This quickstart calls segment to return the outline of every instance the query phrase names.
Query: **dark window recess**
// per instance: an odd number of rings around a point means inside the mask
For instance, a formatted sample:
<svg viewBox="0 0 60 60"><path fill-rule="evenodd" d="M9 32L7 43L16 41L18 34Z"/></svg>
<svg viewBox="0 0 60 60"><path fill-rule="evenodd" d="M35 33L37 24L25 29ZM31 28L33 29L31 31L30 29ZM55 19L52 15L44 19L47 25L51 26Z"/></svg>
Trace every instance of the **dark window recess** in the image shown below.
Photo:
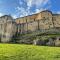
<svg viewBox="0 0 60 60"><path fill-rule="evenodd" d="M34 20L35 22L35 19Z"/></svg>
<svg viewBox="0 0 60 60"><path fill-rule="evenodd" d="M45 17L42 18L45 19Z"/></svg>
<svg viewBox="0 0 60 60"><path fill-rule="evenodd" d="M60 41L60 38L59 39Z"/></svg>
<svg viewBox="0 0 60 60"><path fill-rule="evenodd" d="M27 18L26 21L27 23Z"/></svg>
<svg viewBox="0 0 60 60"><path fill-rule="evenodd" d="M50 25L52 25L51 23Z"/></svg>

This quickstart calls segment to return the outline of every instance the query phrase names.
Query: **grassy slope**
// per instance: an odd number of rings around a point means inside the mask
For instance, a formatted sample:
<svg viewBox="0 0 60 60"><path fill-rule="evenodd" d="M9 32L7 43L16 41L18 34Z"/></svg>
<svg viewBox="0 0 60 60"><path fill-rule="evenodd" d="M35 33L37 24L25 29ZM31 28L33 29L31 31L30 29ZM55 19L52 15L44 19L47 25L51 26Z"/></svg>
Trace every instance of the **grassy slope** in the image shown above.
<svg viewBox="0 0 60 60"><path fill-rule="evenodd" d="M36 46L30 45L26 45L12 44L0 44L0 60L60 60L60 48L58 47L49 47L45 46L47 47L41 46Z"/></svg>

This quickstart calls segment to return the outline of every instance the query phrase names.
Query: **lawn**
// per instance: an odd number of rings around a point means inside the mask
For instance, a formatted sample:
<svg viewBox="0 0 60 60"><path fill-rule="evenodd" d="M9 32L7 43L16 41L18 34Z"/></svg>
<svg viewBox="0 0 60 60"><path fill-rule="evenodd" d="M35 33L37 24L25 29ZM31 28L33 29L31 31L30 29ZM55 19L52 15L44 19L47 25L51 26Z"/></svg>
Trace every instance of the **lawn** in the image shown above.
<svg viewBox="0 0 60 60"><path fill-rule="evenodd" d="M20 45L22 44L0 44L0 60L60 60L60 47L55 47L41 46L27 45L22 45L24 44Z"/></svg>

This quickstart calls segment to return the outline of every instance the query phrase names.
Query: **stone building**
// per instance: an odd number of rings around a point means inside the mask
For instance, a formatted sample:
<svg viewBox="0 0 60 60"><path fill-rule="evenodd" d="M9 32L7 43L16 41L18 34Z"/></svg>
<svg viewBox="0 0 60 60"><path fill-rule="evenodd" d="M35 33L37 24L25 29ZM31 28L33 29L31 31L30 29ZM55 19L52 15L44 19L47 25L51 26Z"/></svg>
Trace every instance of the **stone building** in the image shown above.
<svg viewBox="0 0 60 60"><path fill-rule="evenodd" d="M10 42L12 37L14 36L16 32L20 34L27 33L28 33L39 30L40 31L44 30L44 31L48 30L53 29L55 29L55 32L57 28L57 32L59 30L60 32L60 14L54 14L50 11L46 10L44 11L43 11L39 13L27 16L18 18L14 20L11 16L7 15L5 15L1 17L0 18L0 41L3 42ZM53 30L53 31L54 31L54 30Z"/></svg>
<svg viewBox="0 0 60 60"><path fill-rule="evenodd" d="M60 28L60 14L54 14L50 11L47 10L43 11L39 13L27 16L18 18L14 21L17 23L18 27L18 32L20 33L24 33L38 30L48 30L54 28Z"/></svg>
<svg viewBox="0 0 60 60"><path fill-rule="evenodd" d="M15 33L17 28L16 29L16 24L11 16L5 15L1 17L0 18L0 41L3 42L10 42L12 37Z"/></svg>

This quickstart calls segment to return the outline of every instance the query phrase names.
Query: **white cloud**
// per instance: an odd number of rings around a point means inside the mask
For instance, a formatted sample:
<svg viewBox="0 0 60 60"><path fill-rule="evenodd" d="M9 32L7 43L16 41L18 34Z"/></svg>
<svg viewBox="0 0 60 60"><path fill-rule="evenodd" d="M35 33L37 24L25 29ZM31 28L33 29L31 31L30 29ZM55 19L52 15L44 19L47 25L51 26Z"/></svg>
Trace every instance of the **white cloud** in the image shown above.
<svg viewBox="0 0 60 60"><path fill-rule="evenodd" d="M37 9L36 8L35 13L38 13L44 10L47 10L47 8L43 8L39 9Z"/></svg>
<svg viewBox="0 0 60 60"><path fill-rule="evenodd" d="M16 15L12 15L12 16L15 20L17 17Z"/></svg>
<svg viewBox="0 0 60 60"><path fill-rule="evenodd" d="M38 8L39 7L43 6L49 2L49 0L25 0L29 9L31 7L34 5Z"/></svg>
<svg viewBox="0 0 60 60"><path fill-rule="evenodd" d="M24 0L25 4L26 2L27 8L25 8L22 6L18 6L16 9L16 10L18 13L19 16L20 14L20 18L21 17L29 15L40 12L40 11L48 9L51 7L50 0ZM31 8L31 7L35 6L36 8L34 12L30 10ZM44 7L47 3L48 5L45 9ZM19 1L20 5L24 2L20 1L20 3Z"/></svg>
<svg viewBox="0 0 60 60"><path fill-rule="evenodd" d="M0 13L0 17L4 15L3 13Z"/></svg>
<svg viewBox="0 0 60 60"><path fill-rule="evenodd" d="M19 10L20 17L25 16L29 13L22 7L17 7L18 12Z"/></svg>
<svg viewBox="0 0 60 60"><path fill-rule="evenodd" d="M40 8L42 9L36 9L35 12L38 13L42 11L44 9Z"/></svg>
<svg viewBox="0 0 60 60"><path fill-rule="evenodd" d="M20 17L26 16L31 14L33 13L29 11L29 10L22 7L18 7L15 9L19 12L17 13L20 14Z"/></svg>

